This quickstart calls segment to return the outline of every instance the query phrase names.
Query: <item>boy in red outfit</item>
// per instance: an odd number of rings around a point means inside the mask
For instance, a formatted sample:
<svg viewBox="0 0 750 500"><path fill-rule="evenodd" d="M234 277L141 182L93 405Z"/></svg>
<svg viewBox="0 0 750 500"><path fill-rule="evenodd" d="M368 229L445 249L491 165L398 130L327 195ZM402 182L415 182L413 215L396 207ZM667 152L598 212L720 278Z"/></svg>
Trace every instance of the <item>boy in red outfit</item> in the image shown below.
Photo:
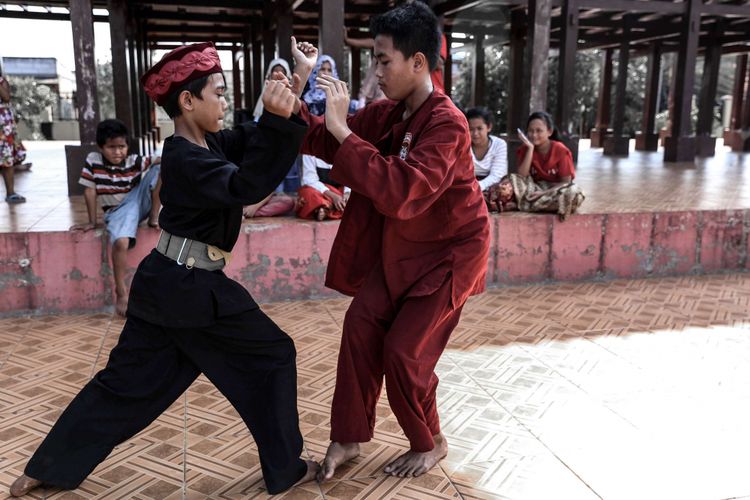
<svg viewBox="0 0 750 500"><path fill-rule="evenodd" d="M376 404L385 378L390 405L410 443L410 450L385 467L385 473L396 476L420 476L447 454L447 443L440 430L435 397L438 381L434 370L469 296L484 291L489 245L488 215L482 195L474 176L467 120L442 91L433 87L429 73L436 67L440 48L440 32L434 14L421 1L402 5L372 20L377 80L388 99L375 102L347 119L349 97L345 84L330 77L320 77L318 83L327 93L326 117L314 117L302 106L301 115L310 125L302 150L333 164L330 176L336 182L350 187L352 191L331 253L326 285L354 297L345 318L332 411L331 440L319 479L330 479L339 465L359 455L359 444L373 438Z"/></svg>

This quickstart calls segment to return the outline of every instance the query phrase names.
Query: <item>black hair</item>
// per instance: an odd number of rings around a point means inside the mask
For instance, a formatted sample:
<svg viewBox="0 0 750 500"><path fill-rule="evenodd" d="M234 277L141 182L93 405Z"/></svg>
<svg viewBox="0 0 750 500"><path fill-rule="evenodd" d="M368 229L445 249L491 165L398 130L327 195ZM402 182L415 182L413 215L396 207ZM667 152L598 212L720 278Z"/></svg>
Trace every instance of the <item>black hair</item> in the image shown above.
<svg viewBox="0 0 750 500"><path fill-rule="evenodd" d="M406 59L419 52L424 53L431 71L437 67L441 43L441 34L436 16L427 5L418 1L403 4L373 18L370 23L370 30L373 38L379 35L386 35L392 38L394 48L402 53Z"/></svg>
<svg viewBox="0 0 750 500"><path fill-rule="evenodd" d="M211 75L207 75L197 79L187 82L168 95L162 107L170 118L174 119L182 114L182 111L179 105L179 96L184 91L188 91L197 98L202 100L202 91L206 86Z"/></svg>
<svg viewBox="0 0 750 500"><path fill-rule="evenodd" d="M550 140L561 141L561 139L557 129L555 126L551 115L546 112L542 111L537 111L532 113L529 117L527 121L526 129L528 130L531 121L538 119L543 121L546 125L548 129L552 130L552 134L550 136Z"/></svg>
<svg viewBox="0 0 750 500"><path fill-rule="evenodd" d="M475 107L468 109L465 113L467 120L475 119L480 118L484 121L487 126L491 126L493 124L493 120L492 115L486 107Z"/></svg>
<svg viewBox="0 0 750 500"><path fill-rule="evenodd" d="M123 137L127 139L129 135L128 129L124 123L117 119L106 119L97 124L96 137L96 141L99 147L104 146L109 139Z"/></svg>

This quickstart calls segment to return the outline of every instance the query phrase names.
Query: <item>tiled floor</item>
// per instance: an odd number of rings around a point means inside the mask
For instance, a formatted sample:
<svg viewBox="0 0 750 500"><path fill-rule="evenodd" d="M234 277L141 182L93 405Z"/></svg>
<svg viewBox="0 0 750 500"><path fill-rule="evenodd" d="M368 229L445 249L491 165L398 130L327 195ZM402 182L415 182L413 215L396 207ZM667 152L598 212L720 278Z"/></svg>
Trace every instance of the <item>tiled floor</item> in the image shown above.
<svg viewBox="0 0 750 500"><path fill-rule="evenodd" d="M382 465L405 449L406 443L384 398L379 406L375 440L363 447L363 455L322 486L312 483L291 490L284 497L303 499L434 499L438 498L544 500L649 500L714 500L749 497L748 450L750 439L750 274L725 275L497 289L470 300L440 364L439 411L451 448L448 458L429 474L416 479L392 479L381 474ZM205 379L200 379L167 412L142 433L122 445L75 492L41 491L35 498L264 498L255 446L236 413ZM72 395L105 363L123 322L106 314L78 316L26 317L0 320L0 486L6 488ZM300 418L307 456L320 459L327 445L329 411L341 325L348 299L267 304L263 309L294 338L298 350Z"/></svg>
<svg viewBox="0 0 750 500"><path fill-rule="evenodd" d="M581 209L581 213L598 213L750 208L750 153L734 153L723 147L717 147L717 156L709 159L699 159L693 163L667 164L663 162L663 152L647 153L632 151L630 157L621 159L602 156L602 149L588 149L588 141L582 141L577 169L577 180L586 193L587 198ZM28 203L14 206L0 206L0 232L53 231L67 230L72 224L88 221L82 197L67 198L64 144L59 142L28 142L29 158L34 164L32 171L17 174L17 190L28 198Z"/></svg>

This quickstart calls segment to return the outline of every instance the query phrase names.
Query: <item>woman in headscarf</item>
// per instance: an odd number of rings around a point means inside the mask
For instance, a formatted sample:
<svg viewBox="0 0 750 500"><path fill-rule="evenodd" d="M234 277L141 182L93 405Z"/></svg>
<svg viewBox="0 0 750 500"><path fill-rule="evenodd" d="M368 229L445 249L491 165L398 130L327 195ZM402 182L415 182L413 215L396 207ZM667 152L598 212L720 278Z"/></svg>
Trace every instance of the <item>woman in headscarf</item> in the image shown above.
<svg viewBox="0 0 750 500"><path fill-rule="evenodd" d="M276 192L270 194L263 200L258 203L244 207L243 214L245 218L266 217L290 214L295 206L295 199L285 194L281 189L283 182ZM274 72L282 72L289 80L292 74L288 62L282 58L277 58L272 60L268 67L265 78L266 81L270 80L271 76ZM262 101L262 91L257 100L253 115L256 122L260 119L264 109ZM291 169L296 168L297 162Z"/></svg>
<svg viewBox="0 0 750 500"><path fill-rule="evenodd" d="M319 116L323 116L325 112L326 95L323 89L317 86L317 80L318 75L327 75L339 80L335 60L331 56L325 55L320 55L314 68L308 80L309 90L303 95L303 100L307 103L310 113Z"/></svg>
<svg viewBox="0 0 750 500"><path fill-rule="evenodd" d="M289 79L291 79L291 71L288 62L282 58L277 58L272 60L265 75L265 81L269 80L274 72L281 72ZM257 100L257 103L253 115L255 122L259 119L263 111L262 96L262 91Z"/></svg>

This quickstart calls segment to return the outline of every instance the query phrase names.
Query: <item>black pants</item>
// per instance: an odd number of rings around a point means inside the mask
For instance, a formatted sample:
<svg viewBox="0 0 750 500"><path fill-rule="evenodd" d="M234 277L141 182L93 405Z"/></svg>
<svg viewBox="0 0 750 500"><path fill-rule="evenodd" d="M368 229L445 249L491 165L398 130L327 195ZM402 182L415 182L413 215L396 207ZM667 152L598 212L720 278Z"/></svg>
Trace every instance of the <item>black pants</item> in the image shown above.
<svg viewBox="0 0 750 500"><path fill-rule="evenodd" d="M303 442L299 429L296 402L296 352L292 340L258 308L227 318L220 318L219 324L203 329L175 329L158 326L134 317L129 317L106 366L79 393L62 414L27 465L25 474L46 484L73 490L107 457L116 445L130 438L149 425L185 391L202 371L237 410L250 430L257 444L264 477L269 493L278 493L290 487L306 473L306 463L300 458Z"/></svg>

